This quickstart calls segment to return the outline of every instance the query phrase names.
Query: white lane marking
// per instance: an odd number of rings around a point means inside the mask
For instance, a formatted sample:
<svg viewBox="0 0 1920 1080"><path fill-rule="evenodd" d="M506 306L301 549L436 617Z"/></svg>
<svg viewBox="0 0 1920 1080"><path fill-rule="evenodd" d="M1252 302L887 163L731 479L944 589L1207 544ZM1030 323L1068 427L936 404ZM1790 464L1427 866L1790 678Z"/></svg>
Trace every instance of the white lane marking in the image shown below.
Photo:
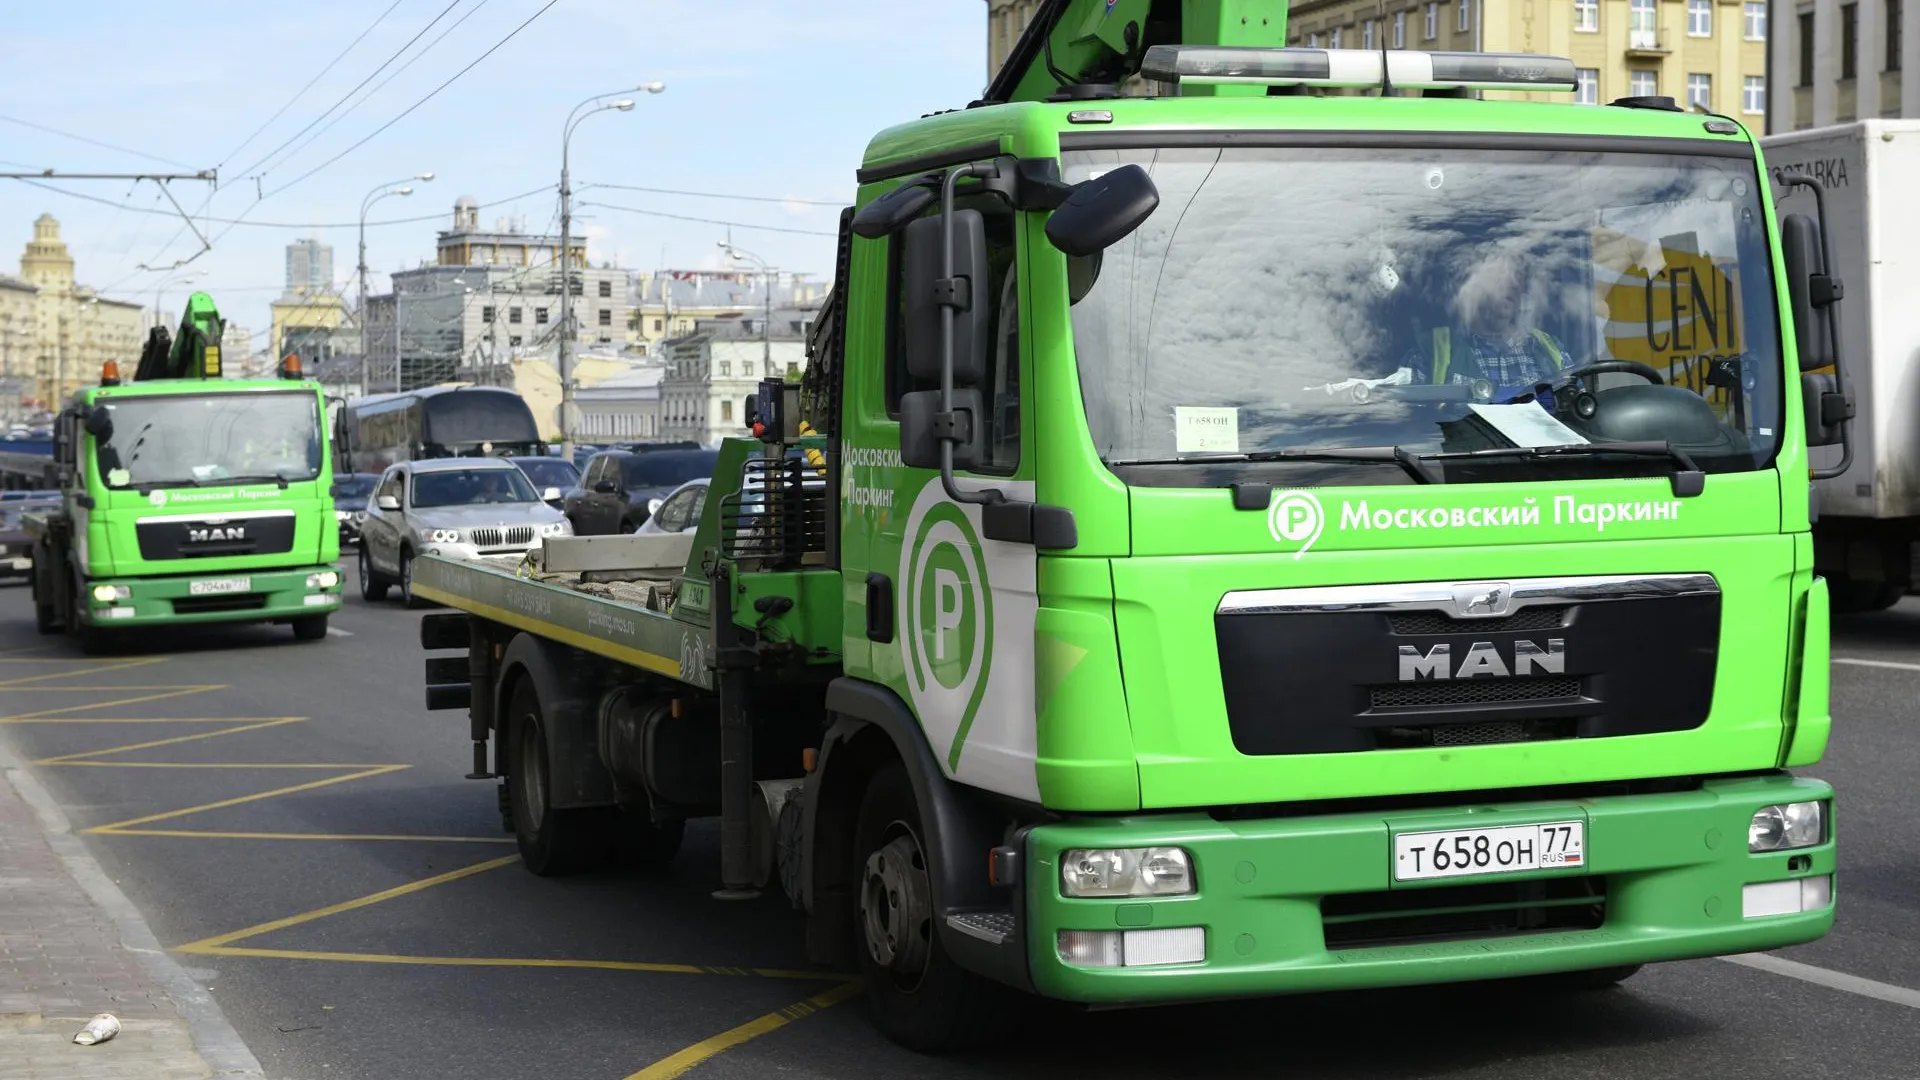
<svg viewBox="0 0 1920 1080"><path fill-rule="evenodd" d="M1920 663L1911 663L1851 658L1835 657L1831 663L1868 667L1915 671L1920 671Z"/></svg>
<svg viewBox="0 0 1920 1080"><path fill-rule="evenodd" d="M1764 953L1751 953L1726 956L1718 958L1731 963L1914 1009L1920 1009L1920 990L1893 985L1789 960Z"/></svg>
<svg viewBox="0 0 1920 1080"><path fill-rule="evenodd" d="M349 637L354 636L353 632L343 630L337 627L329 627L327 632L328 636Z"/></svg>

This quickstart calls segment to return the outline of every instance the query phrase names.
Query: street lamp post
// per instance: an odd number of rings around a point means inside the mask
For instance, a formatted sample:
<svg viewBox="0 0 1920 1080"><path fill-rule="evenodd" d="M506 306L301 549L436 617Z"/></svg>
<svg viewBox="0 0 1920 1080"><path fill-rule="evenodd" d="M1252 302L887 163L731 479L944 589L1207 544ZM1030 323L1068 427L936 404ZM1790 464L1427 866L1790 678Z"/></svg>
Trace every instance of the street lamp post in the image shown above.
<svg viewBox="0 0 1920 1080"><path fill-rule="evenodd" d="M763 375L773 376L770 347L771 301L777 270L769 265L763 258L738 248L729 241L721 241L718 245L734 259L754 262L765 274L764 293L764 311L762 331L763 343Z"/></svg>
<svg viewBox="0 0 1920 1080"><path fill-rule="evenodd" d="M367 276L365 232L366 217L372 205L382 198L392 195L407 196L413 194L412 186L394 186L407 183L404 179L380 184L363 198L359 219L357 276L358 280L358 312L356 318L359 324L361 342L360 363L364 379L370 342L367 325ZM398 389L400 361L397 336L396 345L394 388ZM429 183L434 177L433 172L421 172L408 179ZM398 320L398 293L396 287L395 298L396 328Z"/></svg>
<svg viewBox="0 0 1920 1080"><path fill-rule="evenodd" d="M598 94L579 103L571 112L564 127L560 201L561 238L558 258L560 266L561 310L559 329L559 377L561 384L560 430L562 458L571 461L573 453L571 414L574 406L571 283L571 233L569 145L572 132L586 117L606 110L631 111L635 104L633 99L625 98L609 102L604 100L621 91ZM663 82L649 82L634 88L657 95L666 88Z"/></svg>

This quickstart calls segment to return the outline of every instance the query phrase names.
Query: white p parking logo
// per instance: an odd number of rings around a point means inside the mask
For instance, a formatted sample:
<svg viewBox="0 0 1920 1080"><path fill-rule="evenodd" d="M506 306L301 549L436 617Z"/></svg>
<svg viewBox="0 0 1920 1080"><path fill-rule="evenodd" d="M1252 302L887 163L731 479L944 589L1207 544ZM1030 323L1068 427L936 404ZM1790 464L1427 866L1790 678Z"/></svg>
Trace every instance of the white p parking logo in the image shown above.
<svg viewBox="0 0 1920 1080"><path fill-rule="evenodd" d="M1313 492L1301 490L1280 493L1270 507L1268 514L1269 531L1275 542L1284 545L1298 545L1292 556L1296 560L1302 557L1318 539L1323 529L1325 518L1321 504Z"/></svg>

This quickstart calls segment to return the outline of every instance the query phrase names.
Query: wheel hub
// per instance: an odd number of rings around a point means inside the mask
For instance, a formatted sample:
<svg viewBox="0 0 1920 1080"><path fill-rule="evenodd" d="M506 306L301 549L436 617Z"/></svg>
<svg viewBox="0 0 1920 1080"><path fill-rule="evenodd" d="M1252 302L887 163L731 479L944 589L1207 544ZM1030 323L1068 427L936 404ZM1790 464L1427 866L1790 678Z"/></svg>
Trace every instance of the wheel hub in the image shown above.
<svg viewBox="0 0 1920 1080"><path fill-rule="evenodd" d="M931 951L932 907L924 858L913 835L901 834L868 856L860 898L862 922L867 948L874 961L907 981L915 981L926 969Z"/></svg>

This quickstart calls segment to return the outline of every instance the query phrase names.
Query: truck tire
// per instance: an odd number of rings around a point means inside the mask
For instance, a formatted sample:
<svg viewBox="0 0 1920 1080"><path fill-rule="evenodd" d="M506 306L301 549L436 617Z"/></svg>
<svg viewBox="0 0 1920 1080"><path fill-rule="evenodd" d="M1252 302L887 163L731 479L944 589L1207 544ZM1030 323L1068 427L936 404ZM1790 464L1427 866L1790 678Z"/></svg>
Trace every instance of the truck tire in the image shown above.
<svg viewBox="0 0 1920 1080"><path fill-rule="evenodd" d="M357 569L360 582L360 590L363 601L370 603L381 602L386 599L390 585L374 568L366 544L361 542L357 556Z"/></svg>
<svg viewBox="0 0 1920 1080"><path fill-rule="evenodd" d="M904 766L896 760L882 767L870 780L857 817L854 848L859 893L855 911L855 948L875 1024L891 1041L922 1053L939 1053L979 1045L1004 1036L1016 1023L1021 999L1013 990L957 966L941 946L916 799Z"/></svg>
<svg viewBox="0 0 1920 1080"><path fill-rule="evenodd" d="M327 636L329 617L326 613L318 615L298 617L292 620L292 627L295 638L300 641L313 641L322 639Z"/></svg>
<svg viewBox="0 0 1920 1080"><path fill-rule="evenodd" d="M85 622L82 613L86 607L86 594L81 580L76 576L71 581L72 596L67 621L67 630L82 653L89 656L97 655L106 650L108 633L105 629Z"/></svg>
<svg viewBox="0 0 1920 1080"><path fill-rule="evenodd" d="M618 812L612 808L557 809L550 805L551 791L542 711L531 678L518 681L510 698L507 717L514 745L508 784L512 822L521 859L531 872L542 877L563 876L603 866L611 857Z"/></svg>
<svg viewBox="0 0 1920 1080"><path fill-rule="evenodd" d="M36 631L43 635L50 635L59 633L61 628L56 607L50 602L36 597L34 602Z"/></svg>
<svg viewBox="0 0 1920 1080"><path fill-rule="evenodd" d="M1906 590L1902 585L1834 577L1827 579L1833 612L1840 614L1856 614L1883 611L1897 604L1905 596Z"/></svg>

